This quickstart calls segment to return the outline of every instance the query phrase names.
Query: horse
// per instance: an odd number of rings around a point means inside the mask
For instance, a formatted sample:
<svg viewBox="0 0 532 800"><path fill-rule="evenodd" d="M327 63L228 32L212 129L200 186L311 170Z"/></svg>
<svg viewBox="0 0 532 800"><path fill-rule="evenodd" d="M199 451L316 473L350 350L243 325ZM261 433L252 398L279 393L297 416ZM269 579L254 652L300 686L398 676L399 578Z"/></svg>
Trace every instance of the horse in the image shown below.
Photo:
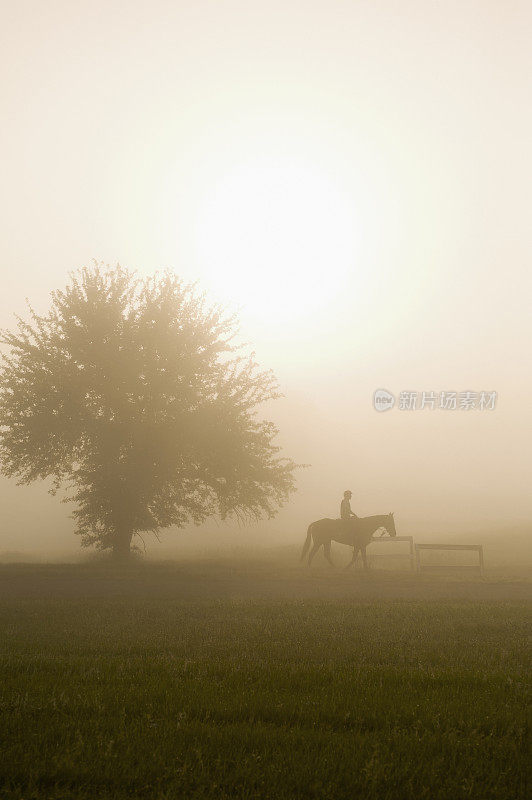
<svg viewBox="0 0 532 800"><path fill-rule="evenodd" d="M332 540L353 547L353 556L346 569L353 565L359 552L361 553L364 569L368 569L366 553L366 548L372 539L374 532L380 528L384 528L388 533L390 537L396 537L396 532L393 512L385 515L377 515L353 519L350 522L353 528L347 532L344 520L326 518L314 522L309 525L300 560L304 559L312 541L313 547L309 554L308 561L309 566L320 547L323 546L325 558L334 566L330 554Z"/></svg>

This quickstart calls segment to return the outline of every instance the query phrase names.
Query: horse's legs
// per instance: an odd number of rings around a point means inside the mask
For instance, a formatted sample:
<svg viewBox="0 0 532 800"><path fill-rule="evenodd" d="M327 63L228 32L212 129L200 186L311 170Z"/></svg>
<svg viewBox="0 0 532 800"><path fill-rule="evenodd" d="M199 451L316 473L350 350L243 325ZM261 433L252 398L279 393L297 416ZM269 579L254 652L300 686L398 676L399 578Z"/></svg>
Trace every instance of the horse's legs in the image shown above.
<svg viewBox="0 0 532 800"><path fill-rule="evenodd" d="M315 555L321 546L322 542L318 543L315 542L309 554L308 561L308 566L310 566L313 559Z"/></svg>
<svg viewBox="0 0 532 800"><path fill-rule="evenodd" d="M331 558L331 541L330 541L324 544L324 553L325 557L330 564L330 565L334 567L334 564Z"/></svg>
<svg viewBox="0 0 532 800"><path fill-rule="evenodd" d="M369 568L367 559L366 548L361 546L360 550L361 552L364 569L367 572Z"/></svg>
<svg viewBox="0 0 532 800"><path fill-rule="evenodd" d="M351 560L344 569L347 569L354 565L355 562L357 557L358 552L358 548L354 546L353 551L353 555Z"/></svg>

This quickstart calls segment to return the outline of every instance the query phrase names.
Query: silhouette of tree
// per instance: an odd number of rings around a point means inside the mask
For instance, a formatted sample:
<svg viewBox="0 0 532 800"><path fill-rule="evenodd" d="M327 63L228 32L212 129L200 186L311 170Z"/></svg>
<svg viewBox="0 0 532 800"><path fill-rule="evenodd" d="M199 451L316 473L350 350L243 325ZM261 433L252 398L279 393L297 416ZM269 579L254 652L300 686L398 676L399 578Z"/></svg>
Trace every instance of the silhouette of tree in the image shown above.
<svg viewBox="0 0 532 800"><path fill-rule="evenodd" d="M0 373L1 460L4 474L23 484L52 477L52 494L62 487L68 489L64 500L75 502L74 516L82 545L112 550L118 556L128 556L134 534L200 523L212 515L250 520L273 516L294 489L294 462L278 455L275 424L257 418L257 405L280 396L273 373L259 370L251 355L244 357L233 343L237 329L235 317L227 318L218 306L208 307L203 296L169 272L142 280L123 268L96 264L73 275L66 289L53 292L50 312L41 317L30 307L30 321L19 318L17 332L1 332L0 341L9 348Z"/></svg>

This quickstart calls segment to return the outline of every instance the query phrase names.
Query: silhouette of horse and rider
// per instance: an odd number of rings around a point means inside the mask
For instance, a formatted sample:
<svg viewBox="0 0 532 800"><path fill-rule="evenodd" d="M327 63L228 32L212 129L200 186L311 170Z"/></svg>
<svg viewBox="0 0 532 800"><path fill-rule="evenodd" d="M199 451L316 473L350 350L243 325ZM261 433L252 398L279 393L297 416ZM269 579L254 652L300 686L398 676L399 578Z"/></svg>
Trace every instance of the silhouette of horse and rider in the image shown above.
<svg viewBox="0 0 532 800"><path fill-rule="evenodd" d="M353 547L353 556L346 569L354 564L359 552L361 555L364 567L368 570L366 548L372 539L375 531L382 529L392 537L396 537L396 531L393 513L363 517L358 517L351 509L350 501L353 493L347 489L344 494L340 509L340 519L325 518L314 522L309 525L300 560L304 559L312 543L308 558L309 567L319 549L323 546L325 557L332 566L334 565L331 559L331 542L333 541Z"/></svg>

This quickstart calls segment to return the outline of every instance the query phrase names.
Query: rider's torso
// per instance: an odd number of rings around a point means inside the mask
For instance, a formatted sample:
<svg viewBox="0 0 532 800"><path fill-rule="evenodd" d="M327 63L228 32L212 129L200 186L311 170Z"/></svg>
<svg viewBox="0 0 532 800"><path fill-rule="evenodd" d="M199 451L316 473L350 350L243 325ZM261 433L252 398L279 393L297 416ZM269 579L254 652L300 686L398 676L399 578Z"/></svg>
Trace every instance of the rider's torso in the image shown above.
<svg viewBox="0 0 532 800"><path fill-rule="evenodd" d="M351 512L350 501L346 498L344 498L341 503L341 519L349 520L351 516Z"/></svg>

